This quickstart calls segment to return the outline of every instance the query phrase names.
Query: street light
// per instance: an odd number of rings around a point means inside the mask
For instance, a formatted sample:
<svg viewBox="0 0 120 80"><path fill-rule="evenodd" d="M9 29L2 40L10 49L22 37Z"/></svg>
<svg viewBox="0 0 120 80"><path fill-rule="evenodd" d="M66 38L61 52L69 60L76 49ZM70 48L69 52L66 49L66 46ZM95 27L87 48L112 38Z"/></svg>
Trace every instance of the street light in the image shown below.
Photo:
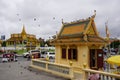
<svg viewBox="0 0 120 80"><path fill-rule="evenodd" d="M32 42L30 42L30 49L31 51Z"/></svg>
<svg viewBox="0 0 120 80"><path fill-rule="evenodd" d="M14 40L14 45L16 51L16 40Z"/></svg>

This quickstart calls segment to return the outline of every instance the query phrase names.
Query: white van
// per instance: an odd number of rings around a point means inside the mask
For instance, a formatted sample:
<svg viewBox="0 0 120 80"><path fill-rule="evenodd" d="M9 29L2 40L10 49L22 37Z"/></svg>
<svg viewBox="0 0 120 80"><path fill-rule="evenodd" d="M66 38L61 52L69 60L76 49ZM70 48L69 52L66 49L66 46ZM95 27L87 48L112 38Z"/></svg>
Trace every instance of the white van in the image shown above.
<svg viewBox="0 0 120 80"><path fill-rule="evenodd" d="M41 52L41 57L43 58L47 58L48 57L50 59L54 59L55 57L55 52Z"/></svg>
<svg viewBox="0 0 120 80"><path fill-rule="evenodd" d="M29 54L38 53L40 54L40 50L30 50L30 51L23 53L23 56L24 58L28 58Z"/></svg>

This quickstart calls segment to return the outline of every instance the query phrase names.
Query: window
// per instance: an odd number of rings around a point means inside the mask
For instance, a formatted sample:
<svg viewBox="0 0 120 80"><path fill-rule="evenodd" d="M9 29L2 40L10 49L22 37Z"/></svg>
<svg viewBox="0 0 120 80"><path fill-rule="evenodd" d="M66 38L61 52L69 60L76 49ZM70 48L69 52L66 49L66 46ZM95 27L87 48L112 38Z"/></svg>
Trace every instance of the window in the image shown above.
<svg viewBox="0 0 120 80"><path fill-rule="evenodd" d="M73 48L69 49L68 50L68 59L72 59L77 60L77 49L71 49Z"/></svg>
<svg viewBox="0 0 120 80"><path fill-rule="evenodd" d="M96 67L96 60L97 62L96 57L96 53L95 49L90 49L90 67Z"/></svg>
<svg viewBox="0 0 120 80"><path fill-rule="evenodd" d="M62 48L62 58L66 59L66 48Z"/></svg>
<svg viewBox="0 0 120 80"><path fill-rule="evenodd" d="M48 54L55 55L55 53L54 53L50 53Z"/></svg>
<svg viewBox="0 0 120 80"><path fill-rule="evenodd" d="M73 49L73 59L76 59L77 61L77 49Z"/></svg>

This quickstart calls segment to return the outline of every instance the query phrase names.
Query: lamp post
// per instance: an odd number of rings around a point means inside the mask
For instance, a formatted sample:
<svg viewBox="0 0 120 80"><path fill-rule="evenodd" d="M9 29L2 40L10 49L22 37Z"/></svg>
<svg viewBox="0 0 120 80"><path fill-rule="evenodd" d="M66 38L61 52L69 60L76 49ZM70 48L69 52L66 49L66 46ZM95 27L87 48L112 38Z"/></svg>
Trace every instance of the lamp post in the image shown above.
<svg viewBox="0 0 120 80"><path fill-rule="evenodd" d="M32 42L30 42L30 49L31 51Z"/></svg>
<svg viewBox="0 0 120 80"><path fill-rule="evenodd" d="M120 40L118 39L119 40L118 51L118 55L120 55ZM119 34L118 37L119 39Z"/></svg>
<svg viewBox="0 0 120 80"><path fill-rule="evenodd" d="M14 40L14 45L16 51L16 40Z"/></svg>
<svg viewBox="0 0 120 80"><path fill-rule="evenodd" d="M24 51L24 40L22 40L22 48Z"/></svg>

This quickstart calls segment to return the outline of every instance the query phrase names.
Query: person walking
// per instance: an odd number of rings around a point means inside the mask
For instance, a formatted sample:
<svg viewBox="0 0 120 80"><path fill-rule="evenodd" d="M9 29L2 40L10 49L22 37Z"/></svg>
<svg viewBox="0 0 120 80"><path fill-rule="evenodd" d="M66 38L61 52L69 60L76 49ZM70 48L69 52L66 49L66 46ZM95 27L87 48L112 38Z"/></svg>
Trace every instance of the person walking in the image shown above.
<svg viewBox="0 0 120 80"><path fill-rule="evenodd" d="M88 80L100 80L100 77L98 73L95 74L94 72L93 74L89 76Z"/></svg>
<svg viewBox="0 0 120 80"><path fill-rule="evenodd" d="M28 62L31 58L30 54L29 53L27 61L28 59Z"/></svg>

